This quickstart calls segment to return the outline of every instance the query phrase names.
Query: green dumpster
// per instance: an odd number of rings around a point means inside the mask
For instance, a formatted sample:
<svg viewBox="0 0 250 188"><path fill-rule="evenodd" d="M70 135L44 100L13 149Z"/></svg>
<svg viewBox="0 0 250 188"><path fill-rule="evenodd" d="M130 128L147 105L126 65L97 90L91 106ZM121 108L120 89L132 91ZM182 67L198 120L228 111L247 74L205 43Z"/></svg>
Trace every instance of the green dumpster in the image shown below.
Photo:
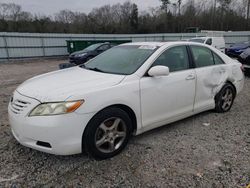
<svg viewBox="0 0 250 188"><path fill-rule="evenodd" d="M125 43L132 42L131 40L87 40L89 41L83 40L68 40L67 43L67 49L69 54L73 53L74 52L82 50L91 45L98 43L103 43L108 42L113 44L117 44L117 45Z"/></svg>

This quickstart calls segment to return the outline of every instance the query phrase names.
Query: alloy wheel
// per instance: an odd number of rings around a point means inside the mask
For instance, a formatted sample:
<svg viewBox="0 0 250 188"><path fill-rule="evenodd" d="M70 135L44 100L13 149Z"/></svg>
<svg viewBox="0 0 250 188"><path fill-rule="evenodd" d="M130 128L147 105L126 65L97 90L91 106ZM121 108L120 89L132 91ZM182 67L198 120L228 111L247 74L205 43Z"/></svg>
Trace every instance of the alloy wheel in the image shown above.
<svg viewBox="0 0 250 188"><path fill-rule="evenodd" d="M224 92L221 99L222 99L222 103L221 106L224 111L228 111L226 110L230 109L231 105L232 105L234 96L233 97L233 92L230 88L226 88Z"/></svg>
<svg viewBox="0 0 250 188"><path fill-rule="evenodd" d="M95 136L95 142L96 148L100 151L104 153L111 153L120 148L124 141L127 135L127 128L125 123L122 119L114 117L106 120L102 123L99 126L96 131Z"/></svg>

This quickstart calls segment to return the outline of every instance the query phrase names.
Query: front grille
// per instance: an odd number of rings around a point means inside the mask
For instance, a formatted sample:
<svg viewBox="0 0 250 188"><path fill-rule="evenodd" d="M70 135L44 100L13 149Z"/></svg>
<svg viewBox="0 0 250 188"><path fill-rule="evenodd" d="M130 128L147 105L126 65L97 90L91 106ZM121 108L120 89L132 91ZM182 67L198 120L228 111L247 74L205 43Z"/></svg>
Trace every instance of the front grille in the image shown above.
<svg viewBox="0 0 250 188"><path fill-rule="evenodd" d="M22 112L23 111L32 103L21 100L18 99L14 100L11 104L11 111L16 114L21 114Z"/></svg>

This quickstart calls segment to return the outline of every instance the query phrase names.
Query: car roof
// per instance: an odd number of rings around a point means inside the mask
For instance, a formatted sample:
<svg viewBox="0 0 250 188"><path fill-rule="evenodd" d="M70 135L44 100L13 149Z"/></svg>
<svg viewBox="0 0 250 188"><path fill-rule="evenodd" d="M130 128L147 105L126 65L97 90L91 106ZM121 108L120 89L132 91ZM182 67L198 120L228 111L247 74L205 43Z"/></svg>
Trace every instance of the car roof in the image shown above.
<svg viewBox="0 0 250 188"><path fill-rule="evenodd" d="M164 46L162 45L169 43L167 42L130 42L132 43L127 43L121 44L121 46L125 45L129 45L134 46L132 45L137 46L158 46L159 47Z"/></svg>
<svg viewBox="0 0 250 188"><path fill-rule="evenodd" d="M122 46L129 45L134 46L132 45L137 46L149 46L156 47L154 46L160 47L164 46L179 45L196 45L207 46L201 43L192 42L188 41L172 41L170 42L138 42L126 43L119 45Z"/></svg>
<svg viewBox="0 0 250 188"><path fill-rule="evenodd" d="M221 36L222 37L218 36L215 37L213 35L212 37L207 36L205 37L201 37L189 38L192 39L203 39L214 38L212 39L217 38L224 38Z"/></svg>
<svg viewBox="0 0 250 188"><path fill-rule="evenodd" d="M96 43L92 45L99 44L97 45L109 44L109 42L105 42L101 43Z"/></svg>
<svg viewBox="0 0 250 188"><path fill-rule="evenodd" d="M193 38L190 39L203 39L212 38L210 37L195 37Z"/></svg>

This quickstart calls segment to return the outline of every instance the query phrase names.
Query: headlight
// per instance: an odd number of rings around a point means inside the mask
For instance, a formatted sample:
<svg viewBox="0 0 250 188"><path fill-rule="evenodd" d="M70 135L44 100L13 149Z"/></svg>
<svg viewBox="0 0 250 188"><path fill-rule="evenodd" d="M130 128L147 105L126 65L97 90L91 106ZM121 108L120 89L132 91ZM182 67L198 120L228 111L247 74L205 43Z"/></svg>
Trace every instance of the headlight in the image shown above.
<svg viewBox="0 0 250 188"><path fill-rule="evenodd" d="M45 116L56 115L65 114L73 112L81 106L84 102L84 100L79 101L65 102L47 103L41 104L34 108L29 115L30 116Z"/></svg>
<svg viewBox="0 0 250 188"><path fill-rule="evenodd" d="M84 54L79 54L76 56L81 57L82 57L88 54L86 53L82 53Z"/></svg>

